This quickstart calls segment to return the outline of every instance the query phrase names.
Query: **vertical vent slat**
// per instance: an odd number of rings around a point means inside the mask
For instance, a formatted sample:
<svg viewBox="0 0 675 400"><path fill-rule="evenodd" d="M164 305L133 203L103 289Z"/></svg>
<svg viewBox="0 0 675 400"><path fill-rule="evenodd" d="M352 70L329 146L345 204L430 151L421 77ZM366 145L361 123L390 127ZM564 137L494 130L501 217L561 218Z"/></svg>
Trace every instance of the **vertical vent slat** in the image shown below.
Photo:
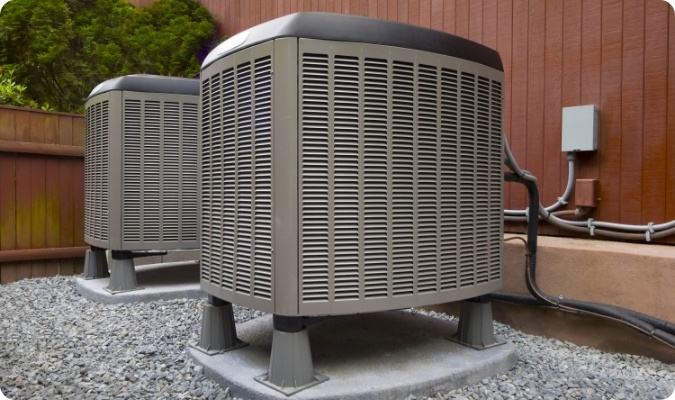
<svg viewBox="0 0 675 400"><path fill-rule="evenodd" d="M302 133L301 144L301 208L300 213L302 221L301 232L301 251L302 301L329 301L328 250L329 243L328 220L328 155L329 105L328 101L329 91L329 60L327 55L305 54L302 60L302 77L300 90L302 111L300 124Z"/></svg>

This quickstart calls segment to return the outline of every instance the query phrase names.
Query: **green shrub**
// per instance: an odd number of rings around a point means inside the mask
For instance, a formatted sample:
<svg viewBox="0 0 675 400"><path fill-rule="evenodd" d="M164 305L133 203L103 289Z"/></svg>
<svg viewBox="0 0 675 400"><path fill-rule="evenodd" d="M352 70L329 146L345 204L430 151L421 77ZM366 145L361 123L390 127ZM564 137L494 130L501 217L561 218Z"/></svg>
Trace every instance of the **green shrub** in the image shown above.
<svg viewBox="0 0 675 400"><path fill-rule="evenodd" d="M192 77L199 71L198 53L216 45L214 21L206 9L194 0L160 0L145 9L138 9L124 0L13 0L3 7L0 17L0 66L13 69L13 77L22 88L22 95L39 104L47 104L59 111L81 112L88 93L99 83L116 76L139 73Z"/></svg>

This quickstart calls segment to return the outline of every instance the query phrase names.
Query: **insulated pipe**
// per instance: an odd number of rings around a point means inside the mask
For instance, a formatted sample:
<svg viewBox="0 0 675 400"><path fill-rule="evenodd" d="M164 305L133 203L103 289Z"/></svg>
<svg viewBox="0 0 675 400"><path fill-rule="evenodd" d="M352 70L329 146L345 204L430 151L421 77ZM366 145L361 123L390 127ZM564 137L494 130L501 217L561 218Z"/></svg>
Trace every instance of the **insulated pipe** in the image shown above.
<svg viewBox="0 0 675 400"><path fill-rule="evenodd" d="M621 322L649 336L657 339L670 346L675 348L675 336L667 332L657 328L653 325L638 318L633 314L622 312L612 306L601 304L555 298L547 295L539 289L536 280L536 261L538 216L534 213L528 213L528 217L526 269L526 285L530 293L543 304L573 312L581 312L608 318ZM521 177L511 173L505 173L504 177L507 182L517 182L525 185L528 190L530 209L534 208L539 202L539 197L536 180L531 179L525 174Z"/></svg>
<svg viewBox="0 0 675 400"><path fill-rule="evenodd" d="M575 176L576 152L567 152L568 166L568 179L566 188L562 196L557 199L556 203L544 208L546 211L551 212L555 211L561 206L568 204L568 201L574 188L575 180ZM510 210L504 210L504 214L510 217L521 217L510 219L510 221L526 221L527 210Z"/></svg>

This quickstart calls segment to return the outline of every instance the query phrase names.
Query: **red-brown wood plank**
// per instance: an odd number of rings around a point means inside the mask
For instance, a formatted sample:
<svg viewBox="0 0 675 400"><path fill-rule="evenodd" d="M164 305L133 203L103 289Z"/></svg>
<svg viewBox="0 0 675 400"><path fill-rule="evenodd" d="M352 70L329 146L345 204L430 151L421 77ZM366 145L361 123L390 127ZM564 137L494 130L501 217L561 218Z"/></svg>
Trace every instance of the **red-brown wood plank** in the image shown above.
<svg viewBox="0 0 675 400"><path fill-rule="evenodd" d="M511 73L512 69L511 65L512 43L512 27L513 21L512 19L513 5L511 0L500 0L497 5L497 50L500 54L504 68L504 82L503 86L504 112L504 132L508 142L510 144L511 131L510 127L511 115ZM510 197L512 184L504 183L504 207L510 210ZM510 226L505 226L505 230L510 229Z"/></svg>
<svg viewBox="0 0 675 400"><path fill-rule="evenodd" d="M528 131L527 127L528 81L528 2L521 0L514 0L513 5L513 33L511 87L511 129L510 145L513 155L522 168L529 169L527 155L527 137ZM527 204L525 191L519 186L517 191L512 187L510 193L510 209L524 209Z"/></svg>
<svg viewBox="0 0 675 400"><path fill-rule="evenodd" d="M660 223L665 221L666 209L666 170L667 162L666 143L668 100L667 86L662 84L668 80L668 14L672 10L667 3L657 0L648 0L645 4L645 37L644 50L645 54L644 77L644 121L642 189L642 212L641 219L642 223L651 222Z"/></svg>
<svg viewBox="0 0 675 400"><path fill-rule="evenodd" d="M32 214L31 206L32 202L31 181L31 156L25 155L17 155L15 167L16 169L16 179L15 183L16 187L16 211L15 215L16 249L31 249L31 230ZM31 263L21 263L17 265L17 280L32 277Z"/></svg>
<svg viewBox="0 0 675 400"><path fill-rule="evenodd" d="M31 196L30 200L31 214L31 248L44 248L46 244L45 224L46 210L46 165L44 156L30 156L31 170ZM31 113L30 123L31 141L35 143L44 143L45 139L45 115L40 113ZM45 261L34 261L32 268L32 276L37 277L46 276Z"/></svg>
<svg viewBox="0 0 675 400"><path fill-rule="evenodd" d="M431 0L430 7L430 25L431 29L442 31L443 29L443 10L444 2L440 0Z"/></svg>
<svg viewBox="0 0 675 400"><path fill-rule="evenodd" d="M621 122L622 126L620 184L621 195L620 220L623 223L640 224L642 209L642 157L644 90L644 2L624 2L623 18L622 81L622 107Z"/></svg>
<svg viewBox="0 0 675 400"><path fill-rule="evenodd" d="M381 19L387 19L388 13L388 1L386 0L377 0L377 17Z"/></svg>
<svg viewBox="0 0 675 400"><path fill-rule="evenodd" d="M84 146L84 117L77 117L79 118L74 118L72 123L73 127L72 134L73 135L72 140L72 144L75 146Z"/></svg>
<svg viewBox="0 0 675 400"><path fill-rule="evenodd" d="M542 152L544 156L542 177L540 181L543 182L542 203L547 206L555 202L565 189L566 182L565 178L561 179L561 159L566 159L561 150L561 118L562 96L563 22L563 3L556 1L546 1L545 6L545 39L544 43L545 49L544 65L545 83L545 95L543 103L543 125ZM559 234L558 230L546 224L541 226L543 234Z"/></svg>
<svg viewBox="0 0 675 400"><path fill-rule="evenodd" d="M482 43L483 17L483 1L470 1L469 12L469 29L468 38L479 43Z"/></svg>
<svg viewBox="0 0 675 400"><path fill-rule="evenodd" d="M16 248L16 223L15 212L16 208L15 193L15 156L11 154L0 153L0 250L12 250ZM8 283L16 280L16 263L2 263L0 266L0 283ZM0 125L5 120L0 117Z"/></svg>
<svg viewBox="0 0 675 400"><path fill-rule="evenodd" d="M493 49L497 49L498 13L497 15L498 8L498 4L497 0L484 0L483 5L482 42L485 45Z"/></svg>
<svg viewBox="0 0 675 400"><path fill-rule="evenodd" d="M601 100L602 42L601 16L602 4L596 0L583 0L582 11L582 25L581 32L583 40L582 44L581 67L581 86L580 103L584 105L594 104L599 107ZM588 179L598 179L600 175L599 151L592 152L581 152L577 154L578 177Z"/></svg>
<svg viewBox="0 0 675 400"><path fill-rule="evenodd" d="M448 32L446 33L456 34L456 1L445 1L443 4L443 31Z"/></svg>
<svg viewBox="0 0 675 400"><path fill-rule="evenodd" d="M469 17L470 7L469 0L455 0L455 34L462 37L467 38L469 37Z"/></svg>
<svg viewBox="0 0 675 400"><path fill-rule="evenodd" d="M671 190L675 187L675 40L670 39L668 44L669 48L668 53L668 94L667 141L666 145L667 161L666 187L671 189L666 192L666 220L675 220L675 190ZM668 13L668 23L669 25L668 38L675 38L675 14L671 8ZM671 243L675 243L674 239Z"/></svg>
<svg viewBox="0 0 675 400"><path fill-rule="evenodd" d="M76 181L79 177L77 176L78 166L82 164L82 160L73 158L64 158L61 164L61 173L59 178L60 194L60 198L61 204L59 208L59 214L60 222L59 227L60 247L71 247L79 244L81 240L75 240L75 217L76 201L83 200L75 197L75 191ZM72 274L74 270L74 259L62 259L60 265L62 274Z"/></svg>
<svg viewBox="0 0 675 400"><path fill-rule="evenodd" d="M431 0L420 0L419 11L419 16L420 20L419 22L420 26L426 27L428 28L432 28L432 7Z"/></svg>
<svg viewBox="0 0 675 400"><path fill-rule="evenodd" d="M420 18L419 14L420 10L420 4L419 0L409 0L407 8L408 14L408 18L407 23L414 25L420 25Z"/></svg>
<svg viewBox="0 0 675 400"><path fill-rule="evenodd" d="M16 248L16 202L15 198L16 194L15 177L15 155L11 154L0 153L0 250L12 250ZM15 140L15 112L12 110L0 108L0 140ZM0 283L9 283L17 280L16 263L4 263L0 265Z"/></svg>
<svg viewBox="0 0 675 400"><path fill-rule="evenodd" d="M61 161L67 157L43 156L45 163L45 246L49 248L60 247L60 190L59 183L61 171ZM56 115L45 115L44 122L44 137L45 143L54 144L58 144L59 136L59 117ZM45 263L45 272L47 276L54 276L59 274L60 260L55 260Z"/></svg>
<svg viewBox="0 0 675 400"><path fill-rule="evenodd" d="M409 17L408 2L399 0L398 4L397 19L399 22L408 23L409 21Z"/></svg>
<svg viewBox="0 0 675 400"><path fill-rule="evenodd" d="M388 13L386 18L393 21L397 21L398 19L398 1L396 0L388 0L387 9L387 13Z"/></svg>
<svg viewBox="0 0 675 400"><path fill-rule="evenodd" d="M563 18L563 43L562 84L561 107L581 106L581 71L582 49L582 16L583 12L581 0L564 1ZM566 184L568 176L568 168L566 156L559 155L559 183ZM572 200L568 209L573 209L574 205ZM562 108L557 112L562 114ZM560 145L556 150L560 151Z"/></svg>
<svg viewBox="0 0 675 400"><path fill-rule="evenodd" d="M600 183L599 188L601 200L594 216L598 220L617 221L620 212L621 196L620 182L621 160L621 150L622 76L622 36L623 4L621 0L609 0L602 3L602 53L601 98L599 117L598 151L600 158Z"/></svg>
<svg viewBox="0 0 675 400"><path fill-rule="evenodd" d="M546 111L544 107L545 97L545 45L546 31L545 27L546 19L546 2L534 1L529 3L528 17L527 92L527 138L526 145L527 167L535 176L542 177L544 170L543 166L545 149L544 145L545 137L544 115ZM558 179L552 182L540 179L540 194L546 194L551 191L546 188L553 185L556 190L552 191L557 193ZM542 197L542 202L549 202L550 198Z"/></svg>
<svg viewBox="0 0 675 400"><path fill-rule="evenodd" d="M84 162L73 164L73 195L74 199L73 204L73 223L74 245L77 246L87 245L84 241Z"/></svg>

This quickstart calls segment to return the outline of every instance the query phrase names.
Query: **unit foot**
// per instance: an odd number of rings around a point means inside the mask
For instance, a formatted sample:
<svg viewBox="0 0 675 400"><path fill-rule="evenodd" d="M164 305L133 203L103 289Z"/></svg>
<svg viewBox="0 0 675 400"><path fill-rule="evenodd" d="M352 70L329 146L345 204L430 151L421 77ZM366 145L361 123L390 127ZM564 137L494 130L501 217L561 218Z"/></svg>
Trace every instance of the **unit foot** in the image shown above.
<svg viewBox="0 0 675 400"><path fill-rule="evenodd" d="M236 336L236 329L233 312L232 304L216 297L209 295L208 302L204 307L203 311L201 335L199 342L191 347L209 355L215 354L236 349L247 345L247 343L240 341Z"/></svg>
<svg viewBox="0 0 675 400"><path fill-rule="evenodd" d="M457 333L449 339L460 344L479 350L481 350L504 344L495 337L494 332L491 303L488 296L483 296L476 298L462 301Z"/></svg>
<svg viewBox="0 0 675 400"><path fill-rule="evenodd" d="M86 251L85 256L84 271L83 275L85 280L104 278L109 276L108 267L105 250L91 245L91 249Z"/></svg>
<svg viewBox="0 0 675 400"><path fill-rule="evenodd" d="M268 372L254 379L260 383L289 396L298 392L326 381L328 377L314 372L310 345L307 330L303 323L302 317L286 317L273 315L274 326L272 348Z"/></svg>
<svg viewBox="0 0 675 400"><path fill-rule="evenodd" d="M135 267L132 254L127 251L118 251L112 250L112 264L110 269L111 273L108 287L104 289L112 294L116 294L141 289L137 284Z"/></svg>

